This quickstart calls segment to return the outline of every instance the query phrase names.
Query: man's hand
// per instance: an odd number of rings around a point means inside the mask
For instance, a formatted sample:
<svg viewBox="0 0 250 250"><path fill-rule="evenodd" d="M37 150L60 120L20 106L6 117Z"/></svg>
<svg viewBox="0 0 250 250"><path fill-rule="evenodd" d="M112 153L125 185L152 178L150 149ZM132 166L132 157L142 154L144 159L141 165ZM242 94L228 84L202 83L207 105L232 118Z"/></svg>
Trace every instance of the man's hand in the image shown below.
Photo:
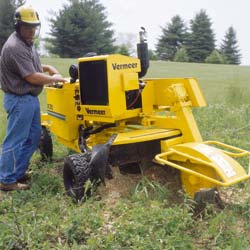
<svg viewBox="0 0 250 250"><path fill-rule="evenodd" d="M65 80L60 74L55 74L52 76L54 79L54 81L55 83L60 82L66 82L66 78Z"/></svg>
<svg viewBox="0 0 250 250"><path fill-rule="evenodd" d="M50 65L46 65L42 64L43 72L47 72L50 76L52 76L56 74L59 74L56 68Z"/></svg>

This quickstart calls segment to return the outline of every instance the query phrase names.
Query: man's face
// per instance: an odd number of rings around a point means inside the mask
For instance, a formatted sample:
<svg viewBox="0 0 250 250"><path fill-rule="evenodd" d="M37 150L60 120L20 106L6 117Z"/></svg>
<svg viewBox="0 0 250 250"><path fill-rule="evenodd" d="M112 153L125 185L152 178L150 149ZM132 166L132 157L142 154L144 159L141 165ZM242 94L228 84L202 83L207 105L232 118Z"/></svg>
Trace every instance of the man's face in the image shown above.
<svg viewBox="0 0 250 250"><path fill-rule="evenodd" d="M20 33L21 37L27 42L31 44L36 36L36 34L37 30L41 27L38 26L23 24L20 27Z"/></svg>

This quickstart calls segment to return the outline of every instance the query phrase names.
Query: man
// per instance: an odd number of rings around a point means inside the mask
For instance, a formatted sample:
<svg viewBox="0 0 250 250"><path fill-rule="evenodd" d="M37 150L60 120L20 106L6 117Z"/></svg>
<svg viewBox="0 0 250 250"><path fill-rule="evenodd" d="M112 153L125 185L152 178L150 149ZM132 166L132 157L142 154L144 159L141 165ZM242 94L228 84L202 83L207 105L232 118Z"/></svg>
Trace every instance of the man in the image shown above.
<svg viewBox="0 0 250 250"><path fill-rule="evenodd" d="M0 157L0 190L4 191L21 190L29 188L27 184L21 183L21 179L25 179L30 159L34 152L37 148L39 143L41 133L40 112L40 106L38 96L41 92L44 85L56 82L66 82L55 68L49 65L41 65L38 54L33 45L34 38L39 34L40 28L40 22L38 14L32 7L22 6L16 10L15 17L15 32L12 33L2 48L0 62L0 76L1 88L4 93L4 107L7 113L7 132L2 144L2 151Z"/></svg>

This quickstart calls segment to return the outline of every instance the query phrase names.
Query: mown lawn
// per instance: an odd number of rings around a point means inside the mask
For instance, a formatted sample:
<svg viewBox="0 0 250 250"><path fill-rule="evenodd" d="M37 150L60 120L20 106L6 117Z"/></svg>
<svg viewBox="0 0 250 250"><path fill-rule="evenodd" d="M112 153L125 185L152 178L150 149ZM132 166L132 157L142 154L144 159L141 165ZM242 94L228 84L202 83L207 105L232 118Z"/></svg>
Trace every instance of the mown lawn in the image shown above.
<svg viewBox="0 0 250 250"><path fill-rule="evenodd" d="M22 192L0 193L0 249L61 249L124 250L201 249L228 249L243 250L250 249L250 185L248 181L220 191L226 208L222 209L213 204L208 205L202 214L194 214L192 201L181 191L178 179L178 173L156 166L142 176L134 175L121 175L116 167L114 170L115 179L107 182L107 187L100 186L94 196L84 203L75 204L65 194L62 181L62 174L63 158L70 152L54 140L54 162L47 164L41 163L39 153L35 154L31 163L33 174L31 182L32 186L30 190ZM217 140L238 146L246 149L250 149L249 135L250 131L250 110L249 99L250 67L244 66L212 65L164 62L152 62L147 77L197 77L208 103L206 108L194 110L194 114L204 139ZM74 59L46 59L42 62L55 65L64 76L68 78L68 68L71 63L77 63ZM0 104L0 141L2 141L5 131L6 116ZM43 93L40 98L42 109L45 110L45 97ZM248 168L249 160L245 159L242 163ZM3 96L1 92L0 96L1 104Z"/></svg>

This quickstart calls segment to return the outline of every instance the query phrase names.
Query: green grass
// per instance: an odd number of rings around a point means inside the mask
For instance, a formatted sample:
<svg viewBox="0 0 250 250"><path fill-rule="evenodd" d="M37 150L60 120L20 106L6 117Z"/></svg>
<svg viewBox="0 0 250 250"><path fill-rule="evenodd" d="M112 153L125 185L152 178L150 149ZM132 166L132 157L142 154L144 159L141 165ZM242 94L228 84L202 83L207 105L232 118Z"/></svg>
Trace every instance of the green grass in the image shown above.
<svg viewBox="0 0 250 250"><path fill-rule="evenodd" d="M85 203L72 203L71 199L65 195L62 180L62 158L68 154L68 150L55 142L54 148L56 161L50 164L42 164L39 160L40 156L36 153L32 160L31 167L34 173L32 177L32 186L30 190L24 192L0 193L0 249L51 249L126 250L198 249L209 249L213 250L226 249L245 250L250 248L249 222L250 216L250 185L248 181L226 189L222 189L222 195L225 199L225 209L220 209L214 205L210 205L200 214L193 215L193 202L186 197L180 190L173 188L171 182L161 183L146 177L131 182L127 182L135 177L125 176L117 181L125 180L124 187L120 184L120 188L125 188L129 190L115 199L116 189L108 194L104 190L98 193ZM163 62L152 62L147 77L197 77L208 103L208 107L194 110L194 114L204 139L218 140L244 148L249 150L250 112L249 95L250 67L242 66L215 65ZM46 58L41 62L55 65L63 75L67 78L69 65L77 61L73 59L52 59ZM1 142L5 133L6 114L0 104L0 117L1 121L0 134ZM44 93L40 97L42 109L46 107ZM1 103L4 95L0 93ZM244 161L244 165L248 165L248 161Z"/></svg>
<svg viewBox="0 0 250 250"><path fill-rule="evenodd" d="M150 68L148 72L147 77L160 77L164 78L179 77L192 77L196 78L199 82L208 103L211 104L214 102L220 103L225 97L225 91L230 87L236 87L243 90L249 92L250 88L249 82L250 78L250 67L248 66L217 65L207 64L184 63L166 62L151 62Z"/></svg>

